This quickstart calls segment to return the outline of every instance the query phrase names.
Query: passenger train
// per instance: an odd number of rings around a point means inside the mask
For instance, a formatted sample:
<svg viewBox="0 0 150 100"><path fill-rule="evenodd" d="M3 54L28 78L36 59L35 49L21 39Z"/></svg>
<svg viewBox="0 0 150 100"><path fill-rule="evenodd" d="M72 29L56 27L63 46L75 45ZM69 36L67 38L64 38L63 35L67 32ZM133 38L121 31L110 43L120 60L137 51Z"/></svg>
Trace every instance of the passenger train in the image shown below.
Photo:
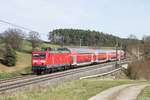
<svg viewBox="0 0 150 100"><path fill-rule="evenodd" d="M74 48L61 48L55 51L36 51L32 52L32 71L37 74L45 73L49 73L55 71L53 70L65 69L63 70L67 69L81 66L93 64L101 63L115 60L124 59L124 51L122 50L112 50L96 49L92 49Z"/></svg>

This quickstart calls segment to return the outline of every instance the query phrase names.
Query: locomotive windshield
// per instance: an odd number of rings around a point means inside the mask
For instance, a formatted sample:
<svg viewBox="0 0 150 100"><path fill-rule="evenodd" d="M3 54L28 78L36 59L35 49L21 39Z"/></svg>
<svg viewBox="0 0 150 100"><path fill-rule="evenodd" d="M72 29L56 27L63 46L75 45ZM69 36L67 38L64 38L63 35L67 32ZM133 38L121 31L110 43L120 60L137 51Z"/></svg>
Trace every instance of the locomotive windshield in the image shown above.
<svg viewBox="0 0 150 100"><path fill-rule="evenodd" d="M46 58L46 54L33 54L33 58Z"/></svg>

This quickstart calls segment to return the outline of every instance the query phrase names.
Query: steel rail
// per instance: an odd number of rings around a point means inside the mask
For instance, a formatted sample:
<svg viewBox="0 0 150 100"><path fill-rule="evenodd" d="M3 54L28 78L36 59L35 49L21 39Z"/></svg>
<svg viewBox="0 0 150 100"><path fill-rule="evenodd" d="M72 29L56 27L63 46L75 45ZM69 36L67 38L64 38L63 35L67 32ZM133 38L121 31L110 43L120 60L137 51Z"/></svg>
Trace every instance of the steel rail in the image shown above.
<svg viewBox="0 0 150 100"><path fill-rule="evenodd" d="M0 79L0 84L1 84L14 81L25 79L30 78L37 76L38 75L27 75L23 76L19 76L11 78L4 79Z"/></svg>

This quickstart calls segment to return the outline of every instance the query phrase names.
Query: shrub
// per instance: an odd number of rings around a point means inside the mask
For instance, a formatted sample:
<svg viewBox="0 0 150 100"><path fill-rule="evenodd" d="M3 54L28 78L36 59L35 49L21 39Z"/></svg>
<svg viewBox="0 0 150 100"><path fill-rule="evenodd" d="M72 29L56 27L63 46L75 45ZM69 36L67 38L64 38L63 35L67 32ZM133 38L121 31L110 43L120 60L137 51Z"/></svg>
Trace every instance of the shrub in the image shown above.
<svg viewBox="0 0 150 100"><path fill-rule="evenodd" d="M150 60L149 60L145 58L142 59L134 62L129 65L127 71L129 72L127 73L130 78L133 79L143 79L150 80Z"/></svg>
<svg viewBox="0 0 150 100"><path fill-rule="evenodd" d="M6 46L6 51L4 56L5 64L8 66L15 66L16 64L16 53L14 49L9 45Z"/></svg>

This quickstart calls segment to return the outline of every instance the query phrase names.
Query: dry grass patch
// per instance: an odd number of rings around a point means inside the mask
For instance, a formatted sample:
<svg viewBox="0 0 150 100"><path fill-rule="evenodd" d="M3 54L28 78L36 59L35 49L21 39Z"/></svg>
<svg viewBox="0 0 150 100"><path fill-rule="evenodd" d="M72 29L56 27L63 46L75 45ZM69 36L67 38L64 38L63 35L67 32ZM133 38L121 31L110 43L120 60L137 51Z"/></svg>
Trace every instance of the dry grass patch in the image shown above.
<svg viewBox="0 0 150 100"><path fill-rule="evenodd" d="M141 79L150 80L150 60L148 60L144 58L140 60L134 62L128 66L128 76L132 79Z"/></svg>

